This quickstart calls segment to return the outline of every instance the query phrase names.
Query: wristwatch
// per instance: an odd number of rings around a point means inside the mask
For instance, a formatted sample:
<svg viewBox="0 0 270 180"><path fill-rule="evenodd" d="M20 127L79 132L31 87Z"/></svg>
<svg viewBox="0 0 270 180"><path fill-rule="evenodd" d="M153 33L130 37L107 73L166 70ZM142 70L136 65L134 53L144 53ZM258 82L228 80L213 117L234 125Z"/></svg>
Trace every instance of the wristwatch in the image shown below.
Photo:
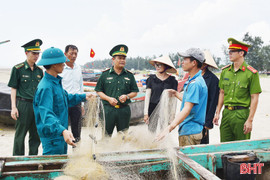
<svg viewBox="0 0 270 180"><path fill-rule="evenodd" d="M129 99L131 98L127 95L126 94L128 100Z"/></svg>

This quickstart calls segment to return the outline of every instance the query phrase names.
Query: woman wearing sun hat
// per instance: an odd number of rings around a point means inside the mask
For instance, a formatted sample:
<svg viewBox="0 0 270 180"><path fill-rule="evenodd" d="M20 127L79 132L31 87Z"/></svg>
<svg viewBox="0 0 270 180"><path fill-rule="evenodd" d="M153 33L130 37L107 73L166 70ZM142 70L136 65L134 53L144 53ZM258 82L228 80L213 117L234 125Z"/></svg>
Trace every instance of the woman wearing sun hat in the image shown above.
<svg viewBox="0 0 270 180"><path fill-rule="evenodd" d="M63 79L57 74L62 72L64 67L64 63L69 60L65 57L63 52L57 48L51 47L43 52L41 60L36 64L44 66L46 70L45 74L43 78L40 82L37 88L33 102L36 124L39 136L42 143L43 151L43 155L67 154L67 144L75 146L73 140L75 140L71 132L67 130L68 128L68 107L74 106L82 101L88 100L92 95L80 94L69 94L63 89L61 80Z"/></svg>
<svg viewBox="0 0 270 180"><path fill-rule="evenodd" d="M167 89L172 89L177 90L178 83L174 76L172 76L167 73L176 73L177 71L172 62L169 56L163 56L149 61L149 63L155 67L157 71L155 75L150 75L146 82L146 93L145 97L144 116L144 120L146 124L149 124L149 118L152 113L156 107L160 100L161 95L164 90ZM156 128L155 126L153 129L148 129L153 132L154 132Z"/></svg>

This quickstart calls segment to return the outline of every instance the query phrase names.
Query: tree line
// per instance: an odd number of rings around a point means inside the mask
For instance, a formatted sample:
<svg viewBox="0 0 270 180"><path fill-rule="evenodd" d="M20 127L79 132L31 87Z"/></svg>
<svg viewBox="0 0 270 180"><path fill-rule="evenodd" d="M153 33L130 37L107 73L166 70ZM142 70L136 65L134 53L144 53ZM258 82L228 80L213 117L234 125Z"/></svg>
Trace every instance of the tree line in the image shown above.
<svg viewBox="0 0 270 180"><path fill-rule="evenodd" d="M244 42L251 45L249 49L248 53L245 58L245 61L259 71L270 71L270 45L264 45L264 43L261 37L257 36L252 36L247 32L244 36L242 40ZM162 54L158 56L154 55L151 57L127 57L126 62L126 66L124 66L128 69L141 70L154 70L155 68L148 61L156 58L162 56ZM86 63L83 68L96 69L103 69L108 68L112 66L112 59L106 58L108 59L101 59ZM229 59L228 50L228 44L221 46L224 54L224 58L218 57L214 55L213 56L219 68L221 68L226 65L231 63ZM170 53L169 55L176 68L179 68L180 64L179 61L180 57L175 53Z"/></svg>

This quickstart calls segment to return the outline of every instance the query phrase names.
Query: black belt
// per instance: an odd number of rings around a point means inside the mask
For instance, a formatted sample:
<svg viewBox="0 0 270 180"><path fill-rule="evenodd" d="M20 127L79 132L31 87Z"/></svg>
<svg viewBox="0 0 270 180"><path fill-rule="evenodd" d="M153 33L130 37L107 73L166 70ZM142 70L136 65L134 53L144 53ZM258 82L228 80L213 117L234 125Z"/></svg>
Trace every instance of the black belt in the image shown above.
<svg viewBox="0 0 270 180"><path fill-rule="evenodd" d="M22 101L31 102L32 104L33 100L31 99L27 99L19 97L17 97L17 99Z"/></svg>
<svg viewBox="0 0 270 180"><path fill-rule="evenodd" d="M225 106L226 109L231 110L237 110L244 109L248 109L248 107L238 106Z"/></svg>

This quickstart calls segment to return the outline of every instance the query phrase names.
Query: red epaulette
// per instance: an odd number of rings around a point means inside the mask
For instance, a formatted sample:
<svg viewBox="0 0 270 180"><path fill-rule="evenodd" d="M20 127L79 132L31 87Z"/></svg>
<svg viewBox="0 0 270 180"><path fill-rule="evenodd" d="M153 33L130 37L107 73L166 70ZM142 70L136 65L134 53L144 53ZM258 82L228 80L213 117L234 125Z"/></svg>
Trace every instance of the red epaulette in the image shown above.
<svg viewBox="0 0 270 180"><path fill-rule="evenodd" d="M248 69L252 72L255 73L259 72L251 66L249 65L248 64L247 69Z"/></svg>
<svg viewBox="0 0 270 180"><path fill-rule="evenodd" d="M227 65L220 69L222 69L222 70L231 66L231 64L229 64Z"/></svg>

